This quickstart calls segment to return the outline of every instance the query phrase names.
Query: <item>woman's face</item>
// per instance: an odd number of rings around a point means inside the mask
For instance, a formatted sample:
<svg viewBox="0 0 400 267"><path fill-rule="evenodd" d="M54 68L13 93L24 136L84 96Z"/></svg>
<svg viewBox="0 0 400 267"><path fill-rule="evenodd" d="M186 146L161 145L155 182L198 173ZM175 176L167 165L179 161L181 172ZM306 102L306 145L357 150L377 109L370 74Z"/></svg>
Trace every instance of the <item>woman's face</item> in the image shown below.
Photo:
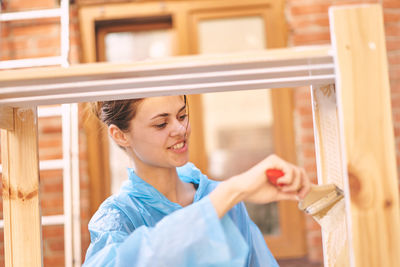
<svg viewBox="0 0 400 267"><path fill-rule="evenodd" d="M127 135L128 141L136 164L143 164L155 167L169 168L182 166L188 162L189 155L188 148L188 141L190 134L190 127L187 114L187 107L182 96L168 96L162 97L145 98L138 106L136 116L131 122L130 127L130 131Z"/></svg>

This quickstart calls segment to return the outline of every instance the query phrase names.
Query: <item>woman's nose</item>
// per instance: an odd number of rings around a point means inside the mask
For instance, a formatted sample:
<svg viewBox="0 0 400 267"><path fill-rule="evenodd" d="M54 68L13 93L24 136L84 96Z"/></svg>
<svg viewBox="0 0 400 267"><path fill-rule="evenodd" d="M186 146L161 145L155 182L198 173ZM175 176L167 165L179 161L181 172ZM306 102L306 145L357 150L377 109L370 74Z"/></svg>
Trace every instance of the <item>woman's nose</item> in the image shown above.
<svg viewBox="0 0 400 267"><path fill-rule="evenodd" d="M180 135L184 136L186 132L186 121L184 122L176 120L174 120L173 128L171 132L172 137L173 136Z"/></svg>

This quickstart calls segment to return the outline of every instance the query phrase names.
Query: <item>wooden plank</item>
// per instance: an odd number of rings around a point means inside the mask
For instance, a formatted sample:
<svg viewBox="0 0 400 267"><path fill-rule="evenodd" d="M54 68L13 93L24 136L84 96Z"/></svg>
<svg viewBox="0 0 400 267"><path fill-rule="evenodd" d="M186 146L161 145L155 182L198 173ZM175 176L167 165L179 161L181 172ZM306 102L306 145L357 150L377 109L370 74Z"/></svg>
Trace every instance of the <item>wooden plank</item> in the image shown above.
<svg viewBox="0 0 400 267"><path fill-rule="evenodd" d="M82 81L82 77L88 80L106 77L113 79L119 78L125 74L125 78L129 77L138 72L158 72L164 70L161 74L165 76L165 71L182 70L187 72L177 72L176 74L192 73L189 70L203 67L220 66L231 66L235 64L244 64L262 62L269 64L270 67L306 65L310 66L324 62L332 62L331 50L331 46L323 45L319 46L283 48L259 51L212 55L183 56L134 62L130 63L93 63L72 65L68 68L58 67L45 67L32 69L14 70L6 70L1 72L0 79L0 88L8 86L26 84L28 80L33 83L40 80L44 83L47 79L52 84L56 79L58 83L66 81L63 78L67 79L78 78L71 81Z"/></svg>
<svg viewBox="0 0 400 267"><path fill-rule="evenodd" d="M22 109L14 110L14 117L15 127L13 131L1 130L2 160L3 167L2 180L2 188L4 225L5 257L6 266L21 267L31 266L34 267L43 265L42 252L41 227L39 201L39 171L38 154L37 123L36 108L34 109Z"/></svg>
<svg viewBox="0 0 400 267"><path fill-rule="evenodd" d="M332 57L328 46L323 47L272 49L270 50L219 55L206 55L177 57L160 60L151 60L126 64L115 64L109 63L87 64L66 68L49 68L29 70L9 71L2 72L0 76L0 105L20 107L52 104L137 98L165 95L196 94L210 92L259 89L282 87L300 86L333 82L334 78Z"/></svg>
<svg viewBox="0 0 400 267"><path fill-rule="evenodd" d="M335 85L316 86L312 86L312 101L316 158L318 174L318 184L334 184L342 189L344 185L342 173L342 153L340 143L339 124L337 110ZM346 212L343 198L327 213L323 217L313 216L321 226L323 240L324 266L329 267L343 267L350 266L348 251L348 246Z"/></svg>
<svg viewBox="0 0 400 267"><path fill-rule="evenodd" d="M336 83L338 95L338 104L343 152L343 165L345 181L345 195L350 245L350 259L353 266L400 266L400 225L398 179L397 172L391 108L391 103L384 29L381 5L360 5L356 7L334 7L329 11L331 30L332 44L334 48L337 78Z"/></svg>
<svg viewBox="0 0 400 267"><path fill-rule="evenodd" d="M2 106L0 106L0 129L13 130L14 128L13 109L12 107Z"/></svg>

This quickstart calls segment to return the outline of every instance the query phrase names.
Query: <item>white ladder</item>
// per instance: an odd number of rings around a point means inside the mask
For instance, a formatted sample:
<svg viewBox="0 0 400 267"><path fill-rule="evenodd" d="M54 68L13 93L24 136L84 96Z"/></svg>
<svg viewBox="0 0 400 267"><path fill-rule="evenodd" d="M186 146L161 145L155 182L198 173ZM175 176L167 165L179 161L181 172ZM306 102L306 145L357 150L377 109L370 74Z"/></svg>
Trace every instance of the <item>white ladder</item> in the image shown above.
<svg viewBox="0 0 400 267"><path fill-rule="evenodd" d="M63 169L63 196L64 214L51 216L42 216L42 225L64 225L64 245L65 267L77 267L81 266L81 245L80 222L80 197L79 174L78 113L78 108L77 104L62 104L64 105L49 107L38 107L38 117L44 117L61 116L62 120L62 130L63 158L55 160L46 160L40 162L40 170L52 170ZM1 22L39 19L48 18L60 18L61 35L60 39L61 55L57 56L8 60L0 61L0 70L9 69L59 65L63 67L69 67L69 62L68 58L69 50L69 0L61 0L59 8L14 12L2 13L0 7L0 28ZM5 227L2 219L0 222L0 228ZM0 174L2 169L0 164Z"/></svg>
<svg viewBox="0 0 400 267"><path fill-rule="evenodd" d="M70 64L68 63L69 43L69 0L61 0L60 8L37 10L16 12L12 12L4 13L0 12L0 22L13 21L33 19L39 19L56 17L60 17L61 33L60 43L61 51L61 55L53 57L47 57L31 58L14 60L10 60L0 61L0 69L26 68L31 67L45 66L56 65L60 65L66 67Z"/></svg>

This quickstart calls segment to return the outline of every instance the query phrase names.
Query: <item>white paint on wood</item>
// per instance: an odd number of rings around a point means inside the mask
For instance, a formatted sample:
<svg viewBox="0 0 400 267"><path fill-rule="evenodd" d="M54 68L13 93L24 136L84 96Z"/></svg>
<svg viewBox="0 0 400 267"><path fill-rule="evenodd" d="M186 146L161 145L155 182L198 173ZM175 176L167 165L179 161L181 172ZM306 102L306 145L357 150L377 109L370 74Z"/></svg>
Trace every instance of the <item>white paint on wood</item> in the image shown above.
<svg viewBox="0 0 400 267"><path fill-rule="evenodd" d="M342 165L339 128L336 101L336 94L335 87L332 83L331 85L315 86L312 87L312 99L313 115L316 158L318 174L318 184L334 184L342 189L344 183L342 175ZM348 257L348 245L346 225L346 212L343 198L328 212L323 216L313 216L321 226L323 239L324 266L329 267L343 267L348 266L349 261Z"/></svg>

